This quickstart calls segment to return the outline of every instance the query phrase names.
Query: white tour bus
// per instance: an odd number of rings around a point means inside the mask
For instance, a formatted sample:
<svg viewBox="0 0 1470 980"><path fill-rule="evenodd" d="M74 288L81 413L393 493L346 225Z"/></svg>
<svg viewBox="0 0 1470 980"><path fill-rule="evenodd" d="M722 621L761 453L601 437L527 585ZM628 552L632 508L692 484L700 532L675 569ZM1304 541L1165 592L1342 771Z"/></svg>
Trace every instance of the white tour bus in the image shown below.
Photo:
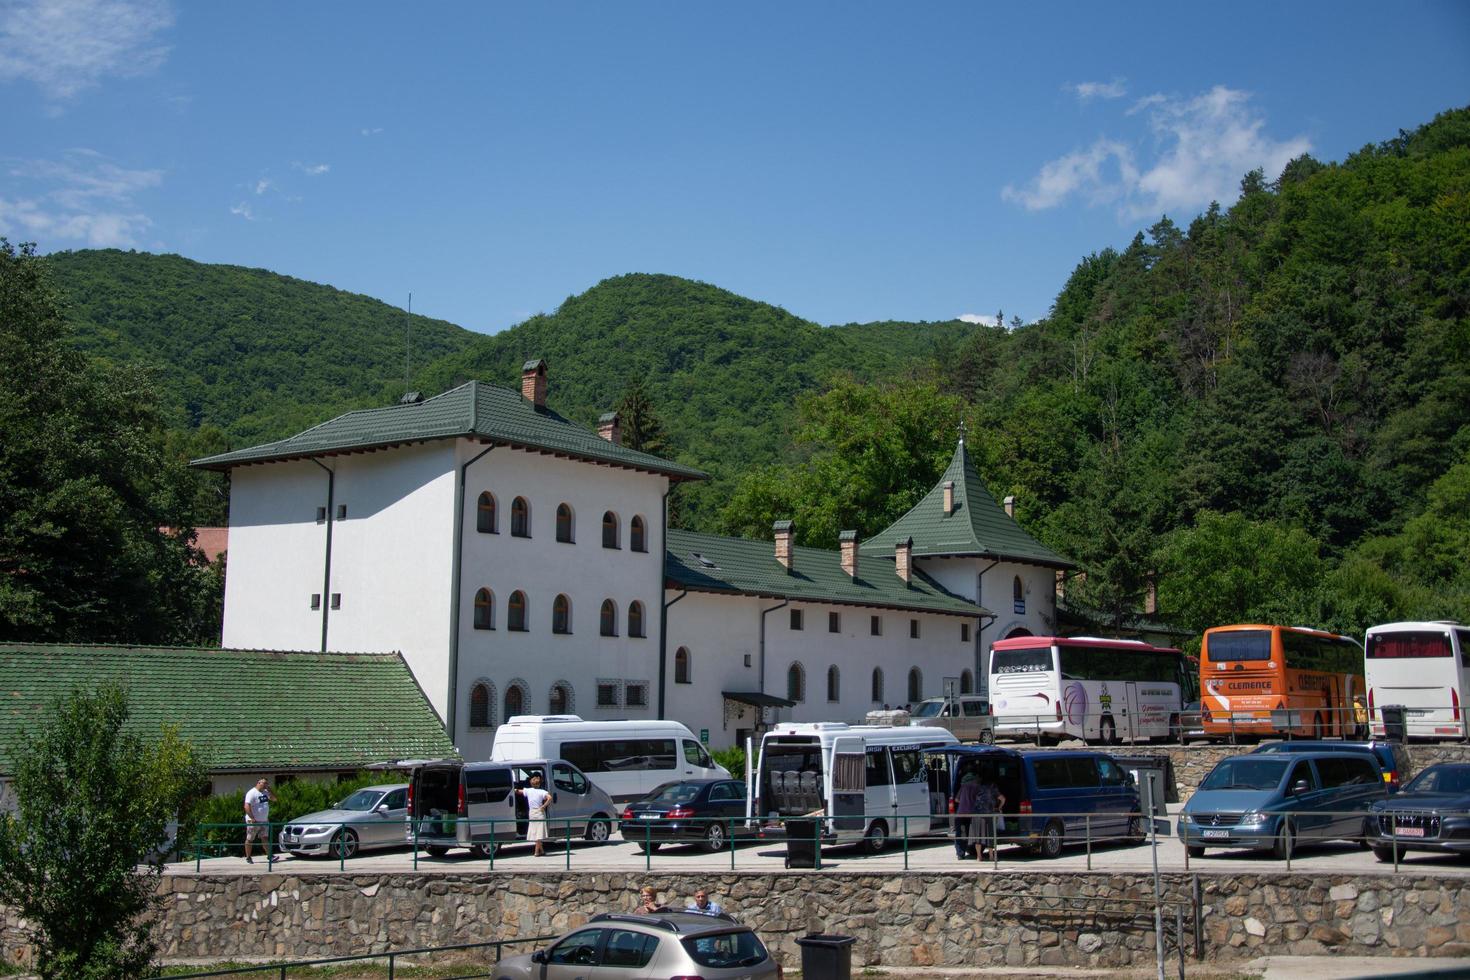
<svg viewBox="0 0 1470 980"><path fill-rule="evenodd" d="M598 787L620 803L638 799L663 783L686 779L729 778L729 772L711 759L708 753L688 728L679 722L654 720L586 721L575 715L514 716L496 729L491 761L513 761L560 758L575 765Z"/></svg>
<svg viewBox="0 0 1470 980"><path fill-rule="evenodd" d="M945 789L931 785L932 775L924 764L924 750L960 743L953 733L943 729L924 727L855 726L842 723L780 723L762 736L749 803L752 816L762 821L822 813L825 821L823 841L827 843L864 842L871 853L881 852L890 837L912 836L944 831L948 821L930 819L946 807Z"/></svg>
<svg viewBox="0 0 1470 980"><path fill-rule="evenodd" d="M1402 622L1373 626L1365 632L1365 680L1368 691L1368 709L1374 736L1384 735L1383 706L1406 706L1406 735L1415 738L1439 739L1468 737L1466 711L1470 704L1470 629L1453 621L1432 622Z"/></svg>
<svg viewBox="0 0 1470 980"><path fill-rule="evenodd" d="M1050 637L1027 636L996 641L990 649L989 688L995 735L1051 741L1077 739L1109 745L1122 739L1167 738L1178 733L1184 691L1190 687L1183 655L1178 649L1155 647L1140 641L1084 637Z"/></svg>

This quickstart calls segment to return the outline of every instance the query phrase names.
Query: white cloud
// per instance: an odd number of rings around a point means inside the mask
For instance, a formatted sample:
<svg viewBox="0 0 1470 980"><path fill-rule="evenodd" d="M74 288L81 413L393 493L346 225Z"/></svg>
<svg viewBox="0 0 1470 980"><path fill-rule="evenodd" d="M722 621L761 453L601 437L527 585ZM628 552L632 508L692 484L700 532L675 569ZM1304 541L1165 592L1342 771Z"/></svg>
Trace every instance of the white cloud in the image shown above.
<svg viewBox="0 0 1470 980"><path fill-rule="evenodd" d="M1249 94L1218 85L1206 93L1188 99L1153 94L1135 103L1126 114L1146 112L1153 139L1150 147L1136 146L1108 137L1099 138L1091 146L1043 164L1037 175L1023 187L1005 186L1001 197L1034 211L1056 207L1076 194L1090 205L1116 203L1121 219L1134 219L1166 212L1185 212L1203 208L1212 200L1227 204L1235 200L1242 175L1259 166L1273 180L1290 160L1310 150L1310 141L1300 134L1279 141L1266 134L1264 116L1249 105Z"/></svg>
<svg viewBox="0 0 1470 980"><path fill-rule="evenodd" d="M300 162L293 162L292 166L308 176L318 176L326 174L330 171L330 165L326 163L310 164L304 164Z"/></svg>
<svg viewBox="0 0 1470 980"><path fill-rule="evenodd" d="M253 211L247 202L241 201L230 208L230 213L241 217L247 221L252 221L256 220Z"/></svg>
<svg viewBox="0 0 1470 980"><path fill-rule="evenodd" d="M268 178L263 176L256 181L254 188L254 192L257 196L262 195L274 187L274 183Z"/></svg>
<svg viewBox="0 0 1470 980"><path fill-rule="evenodd" d="M963 322L988 326L993 326L997 325L997 318L992 315L965 313L954 318Z"/></svg>
<svg viewBox="0 0 1470 980"><path fill-rule="evenodd" d="M1123 97L1126 93L1126 85L1122 79L1115 79L1110 82L1084 82L1066 86L1063 88L1074 93L1080 101L1087 102L1093 99L1115 99Z"/></svg>
<svg viewBox="0 0 1470 980"><path fill-rule="evenodd" d="M372 128L361 128L361 136L368 137L380 134L384 131L382 127L374 127Z"/></svg>
<svg viewBox="0 0 1470 980"><path fill-rule="evenodd" d="M58 160L11 160L6 162L6 175L26 190L14 197L0 198L0 234L50 241L79 242L92 247L129 247L137 244L137 237L153 223L139 208L134 199L138 193L161 184L163 171L121 168L90 149L73 149Z"/></svg>
<svg viewBox="0 0 1470 980"><path fill-rule="evenodd" d="M0 81L23 80L37 84L47 99L58 102L68 100L108 75L139 76L155 70L161 65L169 49L154 36L173 25L174 15L166 0L8 0L0 6Z"/></svg>

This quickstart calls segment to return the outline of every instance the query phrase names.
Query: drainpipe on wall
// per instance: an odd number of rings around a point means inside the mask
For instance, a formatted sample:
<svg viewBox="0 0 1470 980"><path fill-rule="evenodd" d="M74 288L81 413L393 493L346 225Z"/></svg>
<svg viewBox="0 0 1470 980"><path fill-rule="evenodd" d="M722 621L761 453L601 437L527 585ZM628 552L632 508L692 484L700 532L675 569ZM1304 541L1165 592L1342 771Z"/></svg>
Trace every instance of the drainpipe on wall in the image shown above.
<svg viewBox="0 0 1470 980"><path fill-rule="evenodd" d="M451 743L456 744L457 692L461 599L464 512L466 488L466 477L469 466L491 452L497 446L492 444L462 465L459 469L454 517L451 601L451 618L449 639L448 692L446 716L446 731Z"/></svg>
<svg viewBox="0 0 1470 980"><path fill-rule="evenodd" d="M326 528L323 591L321 597L322 629L320 650L324 653L328 651L328 632L330 603L331 562L334 515L334 486L335 472L315 458L308 457L314 463L328 473L328 492L326 508Z"/></svg>
<svg viewBox="0 0 1470 980"><path fill-rule="evenodd" d="M976 632L974 656L977 677L976 688L988 696L988 664L984 663L983 654L984 647L981 635L986 628L998 620L998 616L993 614L989 618L989 622L982 616ZM983 576L1001 562L997 558L977 574L976 604L983 607Z"/></svg>
<svg viewBox="0 0 1470 980"><path fill-rule="evenodd" d="M780 604L761 611L759 638L759 692L765 694L766 658L766 617L770 612L774 612L789 605L790 599L784 599Z"/></svg>
<svg viewBox="0 0 1470 980"><path fill-rule="evenodd" d="M667 500L674 487L671 480L661 498L661 531L660 544L662 551L659 567L659 592L661 599L660 637L658 671L658 703L657 717L660 721L665 717L667 638L667 613L668 607L683 598L683 593L672 602L667 600L665 584L664 565L668 551L666 538L668 525Z"/></svg>
<svg viewBox="0 0 1470 980"><path fill-rule="evenodd" d="M661 637L659 659L659 674L658 719L663 720L665 716L665 700L667 661L667 634L668 609L688 595L688 589L681 589L680 594L673 600L664 602L661 614Z"/></svg>

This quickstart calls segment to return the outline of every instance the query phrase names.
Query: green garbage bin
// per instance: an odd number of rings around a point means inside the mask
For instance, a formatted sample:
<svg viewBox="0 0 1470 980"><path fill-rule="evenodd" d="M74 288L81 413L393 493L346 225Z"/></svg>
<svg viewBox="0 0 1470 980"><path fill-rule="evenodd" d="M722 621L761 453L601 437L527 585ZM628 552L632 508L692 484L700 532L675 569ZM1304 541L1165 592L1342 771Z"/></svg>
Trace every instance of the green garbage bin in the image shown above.
<svg viewBox="0 0 1470 980"><path fill-rule="evenodd" d="M846 936L811 934L795 940L801 948L802 980L851 980L851 952L856 938Z"/></svg>

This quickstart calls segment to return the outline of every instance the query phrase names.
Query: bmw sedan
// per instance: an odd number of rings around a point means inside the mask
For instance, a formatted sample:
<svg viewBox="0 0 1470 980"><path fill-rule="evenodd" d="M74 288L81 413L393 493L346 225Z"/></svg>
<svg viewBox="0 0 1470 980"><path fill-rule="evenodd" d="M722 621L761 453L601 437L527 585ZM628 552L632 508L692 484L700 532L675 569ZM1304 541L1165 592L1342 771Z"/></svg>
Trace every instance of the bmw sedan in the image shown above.
<svg viewBox="0 0 1470 980"><path fill-rule="evenodd" d="M407 784L393 784L367 787L357 791L327 810L319 811L294 819L283 827L278 839L280 849L298 856L321 855L350 858L360 850L404 845L404 830L407 812Z"/></svg>
<svg viewBox="0 0 1470 980"><path fill-rule="evenodd" d="M1424 769L1396 795L1373 805L1371 826L1377 835L1369 840L1379 861L1388 862L1395 860L1395 851L1432 851L1470 855L1470 763L1440 763Z"/></svg>

